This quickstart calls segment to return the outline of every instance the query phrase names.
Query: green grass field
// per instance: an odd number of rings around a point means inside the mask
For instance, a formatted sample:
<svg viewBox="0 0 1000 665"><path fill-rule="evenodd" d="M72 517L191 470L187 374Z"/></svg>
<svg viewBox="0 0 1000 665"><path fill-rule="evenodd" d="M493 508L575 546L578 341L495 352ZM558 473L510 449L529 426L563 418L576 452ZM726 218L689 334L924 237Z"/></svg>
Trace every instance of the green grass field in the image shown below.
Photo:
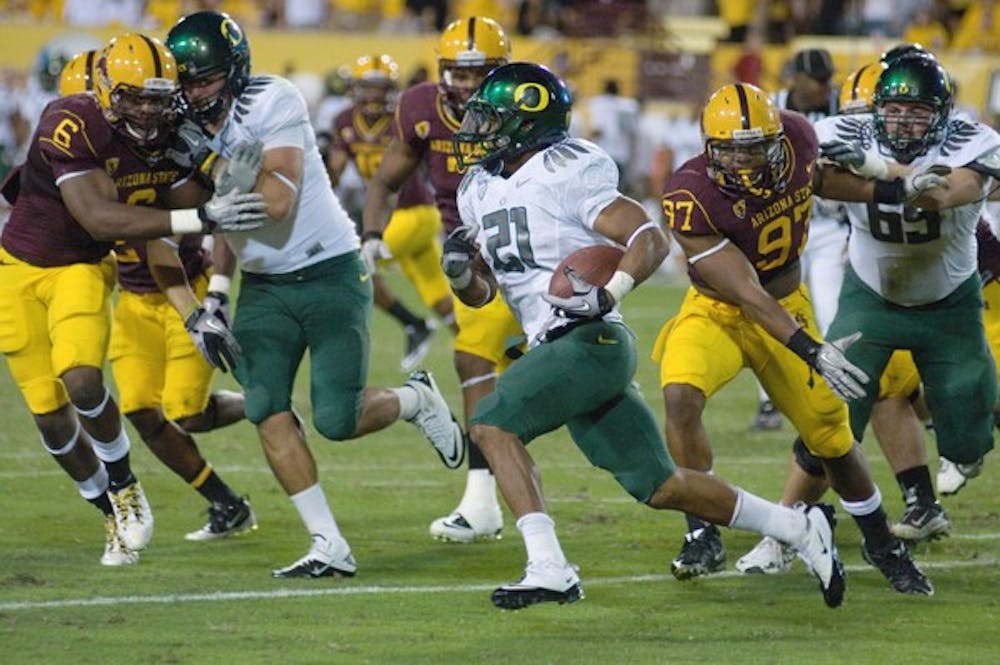
<svg viewBox="0 0 1000 665"><path fill-rule="evenodd" d="M499 612L489 603L489 592L500 583L519 578L524 564L523 544L508 512L502 541L465 546L436 543L427 536L428 522L453 508L464 486L464 471L447 471L416 431L404 423L360 440L335 444L309 436L328 498L359 563L359 575L349 580L275 581L268 571L303 555L309 543L299 518L267 468L253 428L247 422L197 438L204 454L231 485L250 496L261 525L257 533L224 542L190 543L182 535L203 523L205 502L150 455L133 431L133 460L156 514L156 535L138 565L119 569L102 568L103 526L98 512L79 498L71 482L44 453L27 412L4 366L0 380L0 408L6 414L0 432L0 627L3 663L613 663L891 663L947 665L999 662L1000 480L994 461L957 496L944 500L954 524L953 537L921 547L918 559L937 587L934 597L905 597L892 592L882 577L860 560L858 530L842 510L837 539L849 573L845 604L828 610L801 562L787 575L764 578L735 575L732 564L758 540L751 534L727 531L728 572L683 584L670 577L669 564L682 542L683 517L638 506L604 472L590 467L562 430L537 440L530 449L542 471L549 507L568 558L579 565L587 599L570 606L542 605L519 612ZM780 493L792 434L787 423L780 433L747 434L757 400L752 378L746 373L709 403L707 417L719 474L773 500ZM629 296L624 310L645 357L662 322L677 309L682 288L654 280ZM402 333L385 316L375 314L371 385L398 385ZM447 336L440 334L427 361L455 409L460 405ZM891 516L900 513L900 496L885 461L873 450L869 455ZM663 419L655 366L641 357L638 379L654 412ZM308 414L308 393L303 389L296 395L297 405ZM394 277L401 293L416 300Z"/></svg>

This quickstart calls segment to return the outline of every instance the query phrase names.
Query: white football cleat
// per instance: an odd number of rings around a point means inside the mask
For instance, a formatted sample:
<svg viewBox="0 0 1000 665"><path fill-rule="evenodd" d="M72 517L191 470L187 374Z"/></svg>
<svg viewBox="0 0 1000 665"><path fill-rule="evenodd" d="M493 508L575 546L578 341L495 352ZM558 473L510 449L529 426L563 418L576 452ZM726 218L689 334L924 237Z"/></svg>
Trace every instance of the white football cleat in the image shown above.
<svg viewBox="0 0 1000 665"><path fill-rule="evenodd" d="M944 457L939 457L939 469L936 476L936 484L938 493L945 496L956 494L965 485L967 481L980 475L984 462L983 457L971 464L960 464L952 462Z"/></svg>
<svg viewBox="0 0 1000 665"><path fill-rule="evenodd" d="M845 571L834 540L834 528L836 524L833 507L825 504L803 505L796 507L804 512L807 520L806 536L796 552L820 583L820 587L825 603L832 608L837 607L842 603L846 585L845 578Z"/></svg>
<svg viewBox="0 0 1000 665"><path fill-rule="evenodd" d="M151 539L153 534L154 520L152 512L139 481L136 481L119 490L113 491L109 489L107 493L110 499L117 525L118 534L125 546L132 551L138 551L144 549Z"/></svg>
<svg viewBox="0 0 1000 665"><path fill-rule="evenodd" d="M547 560L538 563L529 561L526 567L524 577L518 582L504 585L496 589L491 595L492 602L497 608L517 610L541 602L573 603L585 597L577 572L577 568L570 564Z"/></svg>
<svg viewBox="0 0 1000 665"><path fill-rule="evenodd" d="M788 572L796 555L795 549L778 541L770 536L766 536L751 550L738 560L735 566L738 571L745 574L776 574Z"/></svg>
<svg viewBox="0 0 1000 665"><path fill-rule="evenodd" d="M416 414L408 420L420 429L423 434L433 445L445 466L451 469L455 469L461 466L465 456L465 438L462 428L454 417L430 372L421 370L412 373L405 384L417 392L419 399L419 406Z"/></svg>
<svg viewBox="0 0 1000 665"><path fill-rule="evenodd" d="M286 567L272 570L272 578L305 578L340 577L353 577L357 570L357 563L345 539L341 539L336 543L328 541L325 537L313 533L313 543L307 554Z"/></svg>
<svg viewBox="0 0 1000 665"><path fill-rule="evenodd" d="M463 543L471 543L477 540L485 540L500 539L503 525L503 517L499 504L494 500L492 504L473 508L461 505L450 515L436 519L431 524L429 530L431 536L436 539L447 542Z"/></svg>
<svg viewBox="0 0 1000 665"><path fill-rule="evenodd" d="M105 522L105 532L106 538L105 549L100 561L102 565L114 567L129 565L137 563L139 559L139 554L129 549L122 541L119 534L117 522L114 515L106 515Z"/></svg>

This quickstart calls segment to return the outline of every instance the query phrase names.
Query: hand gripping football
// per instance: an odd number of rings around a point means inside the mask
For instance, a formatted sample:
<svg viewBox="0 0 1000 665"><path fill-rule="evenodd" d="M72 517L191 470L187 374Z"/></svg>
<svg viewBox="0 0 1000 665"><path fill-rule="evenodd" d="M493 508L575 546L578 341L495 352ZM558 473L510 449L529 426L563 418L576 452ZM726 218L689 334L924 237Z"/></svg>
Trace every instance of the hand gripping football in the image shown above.
<svg viewBox="0 0 1000 665"><path fill-rule="evenodd" d="M596 245L582 248L570 254L556 268L551 278L549 286L549 294L564 298L569 297L573 294L573 290L565 274L565 268L572 268L578 276L587 282L599 286L604 286L614 274L624 253L620 248L608 245Z"/></svg>

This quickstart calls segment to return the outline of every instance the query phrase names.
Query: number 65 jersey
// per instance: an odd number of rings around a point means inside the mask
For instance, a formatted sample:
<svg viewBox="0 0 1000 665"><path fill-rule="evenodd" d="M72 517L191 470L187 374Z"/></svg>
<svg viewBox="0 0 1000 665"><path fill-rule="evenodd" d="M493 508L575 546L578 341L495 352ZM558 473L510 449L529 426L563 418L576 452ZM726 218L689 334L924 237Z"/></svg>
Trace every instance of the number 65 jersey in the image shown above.
<svg viewBox="0 0 1000 665"><path fill-rule="evenodd" d="M461 182L457 197L458 208L463 224L480 228L476 240L487 264L495 275L504 299L517 318L531 345L547 330L564 324L567 320L555 316L550 305L540 297L546 293L554 270L563 259L577 249L598 244L611 245L612 241L592 228L601 211L618 198L618 168L606 153L591 141L567 139L538 152L507 178L492 174L480 167L473 167ZM616 322L622 320L616 308L603 319Z"/></svg>
<svg viewBox="0 0 1000 665"><path fill-rule="evenodd" d="M940 211L924 210L912 205L847 202L851 231L848 247L851 267L864 283L887 300L903 306L919 306L939 301L951 293L977 270L976 228L991 181L991 177L984 177L981 200ZM983 125L952 116L948 124L944 140L934 145L909 165L916 167L933 164L948 165L954 170L965 167L984 173L996 172L1000 158L1000 138L995 131ZM874 116L869 114L832 117L821 121L815 126L821 142L836 140L853 142L868 150L880 150L874 135ZM882 154L887 161L894 162L892 157Z"/></svg>

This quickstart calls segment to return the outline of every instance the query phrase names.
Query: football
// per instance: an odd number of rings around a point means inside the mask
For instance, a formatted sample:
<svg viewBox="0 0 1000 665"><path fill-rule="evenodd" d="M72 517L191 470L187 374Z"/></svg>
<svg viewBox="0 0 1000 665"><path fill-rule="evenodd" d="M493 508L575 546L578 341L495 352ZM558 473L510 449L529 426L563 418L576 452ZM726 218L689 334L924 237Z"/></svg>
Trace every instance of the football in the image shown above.
<svg viewBox="0 0 1000 665"><path fill-rule="evenodd" d="M571 266L578 276L590 283L599 286L604 286L610 279L617 269L620 260L624 253L619 247L607 245L596 245L582 248L570 254L558 265L551 278L549 286L549 294L559 297L568 297L572 295L572 288L565 274L565 269Z"/></svg>

